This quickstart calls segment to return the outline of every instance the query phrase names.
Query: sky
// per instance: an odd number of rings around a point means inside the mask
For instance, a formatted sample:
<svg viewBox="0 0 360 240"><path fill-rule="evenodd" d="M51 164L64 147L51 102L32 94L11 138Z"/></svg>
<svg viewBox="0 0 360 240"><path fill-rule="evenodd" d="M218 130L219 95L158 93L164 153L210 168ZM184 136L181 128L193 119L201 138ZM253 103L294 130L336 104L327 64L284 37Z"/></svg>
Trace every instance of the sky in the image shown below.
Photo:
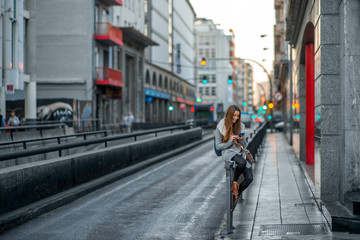
<svg viewBox="0 0 360 240"><path fill-rule="evenodd" d="M229 29L232 29L235 35L235 53L236 57L253 59L263 65L270 74L271 74L274 56L274 38L273 31L275 20L274 0L189 0L195 11L197 18L205 18L212 19L215 24L219 24L219 28L224 30L224 33L229 34ZM252 65L254 70L254 80L258 82L264 82L268 81L267 76L260 67L253 63ZM264 34L268 35L263 38L259 37ZM263 50L263 48L268 48L267 50Z"/></svg>

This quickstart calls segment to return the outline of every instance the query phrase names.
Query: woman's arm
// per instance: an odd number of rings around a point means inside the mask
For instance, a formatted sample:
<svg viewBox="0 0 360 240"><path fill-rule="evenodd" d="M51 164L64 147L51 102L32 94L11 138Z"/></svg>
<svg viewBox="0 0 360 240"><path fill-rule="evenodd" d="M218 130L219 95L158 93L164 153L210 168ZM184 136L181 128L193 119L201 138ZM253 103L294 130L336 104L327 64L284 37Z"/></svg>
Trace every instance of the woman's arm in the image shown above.
<svg viewBox="0 0 360 240"><path fill-rule="evenodd" d="M216 149L222 151L220 150L224 150L231 147L233 144L233 143L230 138L226 143L222 142L223 137L218 129L216 129L215 134Z"/></svg>

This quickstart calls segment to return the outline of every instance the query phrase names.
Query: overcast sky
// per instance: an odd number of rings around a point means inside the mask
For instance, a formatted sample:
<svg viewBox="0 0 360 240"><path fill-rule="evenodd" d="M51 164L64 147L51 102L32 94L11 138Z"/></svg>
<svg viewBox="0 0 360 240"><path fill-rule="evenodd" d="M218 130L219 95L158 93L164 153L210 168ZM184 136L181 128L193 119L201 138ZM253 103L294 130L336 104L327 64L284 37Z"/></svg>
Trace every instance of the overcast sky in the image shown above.
<svg viewBox="0 0 360 240"><path fill-rule="evenodd" d="M223 29L226 34L228 35L230 27L234 31L236 39L235 44L235 51L236 57L254 59L263 65L269 73L272 71L272 65L274 56L273 31L275 20L274 0L194 0L190 0L193 7L198 18L205 18L212 19L216 24L220 24L219 28ZM261 68L252 64L254 68L254 80L259 82L268 80L266 75ZM260 38L261 34L266 34L268 37ZM265 52L263 48L269 48ZM266 62L262 60L266 58Z"/></svg>

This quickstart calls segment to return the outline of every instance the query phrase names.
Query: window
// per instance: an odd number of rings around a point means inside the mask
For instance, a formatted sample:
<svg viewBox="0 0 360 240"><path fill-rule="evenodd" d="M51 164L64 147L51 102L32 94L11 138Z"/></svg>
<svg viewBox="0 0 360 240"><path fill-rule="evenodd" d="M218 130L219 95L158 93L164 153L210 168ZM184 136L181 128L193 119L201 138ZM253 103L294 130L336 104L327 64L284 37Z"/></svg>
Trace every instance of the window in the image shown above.
<svg viewBox="0 0 360 240"><path fill-rule="evenodd" d="M206 87L205 90L205 95L208 96L210 95L209 91L210 91L209 87Z"/></svg>
<svg viewBox="0 0 360 240"><path fill-rule="evenodd" d="M160 73L159 78L159 87L162 88L162 75Z"/></svg>
<svg viewBox="0 0 360 240"><path fill-rule="evenodd" d="M211 83L216 83L216 76L217 75L213 74L211 76Z"/></svg>
<svg viewBox="0 0 360 240"><path fill-rule="evenodd" d="M209 58L209 49L205 49L205 58Z"/></svg>
<svg viewBox="0 0 360 240"><path fill-rule="evenodd" d="M169 78L165 77L164 86L165 89L168 89L168 79Z"/></svg>
<svg viewBox="0 0 360 240"><path fill-rule="evenodd" d="M211 89L211 94L212 96L216 96L216 89L217 88L213 87Z"/></svg>
<svg viewBox="0 0 360 240"><path fill-rule="evenodd" d="M203 95L203 87L199 87L199 94L202 95Z"/></svg>
<svg viewBox="0 0 360 240"><path fill-rule="evenodd" d="M216 57L216 51L213 47L213 49L211 49L211 57L214 58Z"/></svg>
<svg viewBox="0 0 360 240"><path fill-rule="evenodd" d="M149 84L150 84L150 74L148 69L146 72L146 83Z"/></svg>
<svg viewBox="0 0 360 240"><path fill-rule="evenodd" d="M156 74L154 71L153 76L152 85L155 86L156 86Z"/></svg>

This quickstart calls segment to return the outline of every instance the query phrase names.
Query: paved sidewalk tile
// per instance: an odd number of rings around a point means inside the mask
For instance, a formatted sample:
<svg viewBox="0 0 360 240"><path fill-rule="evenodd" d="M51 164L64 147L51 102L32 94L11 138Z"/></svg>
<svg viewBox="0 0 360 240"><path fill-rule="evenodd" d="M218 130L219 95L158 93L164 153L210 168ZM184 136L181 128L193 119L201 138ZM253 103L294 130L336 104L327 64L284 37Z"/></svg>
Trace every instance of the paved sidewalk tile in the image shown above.
<svg viewBox="0 0 360 240"><path fill-rule="evenodd" d="M268 133L261 150L261 153L253 169L254 181L243 195L244 201L237 206L234 212L234 232L224 238L227 239L252 239L254 240L265 239L360 239L358 235L342 233L332 233L328 226L327 222L318 208L295 154L282 133ZM306 235L297 230L291 229L308 229L321 231L311 235ZM277 230L274 232L264 230L266 227ZM279 229L285 229L282 233Z"/></svg>

